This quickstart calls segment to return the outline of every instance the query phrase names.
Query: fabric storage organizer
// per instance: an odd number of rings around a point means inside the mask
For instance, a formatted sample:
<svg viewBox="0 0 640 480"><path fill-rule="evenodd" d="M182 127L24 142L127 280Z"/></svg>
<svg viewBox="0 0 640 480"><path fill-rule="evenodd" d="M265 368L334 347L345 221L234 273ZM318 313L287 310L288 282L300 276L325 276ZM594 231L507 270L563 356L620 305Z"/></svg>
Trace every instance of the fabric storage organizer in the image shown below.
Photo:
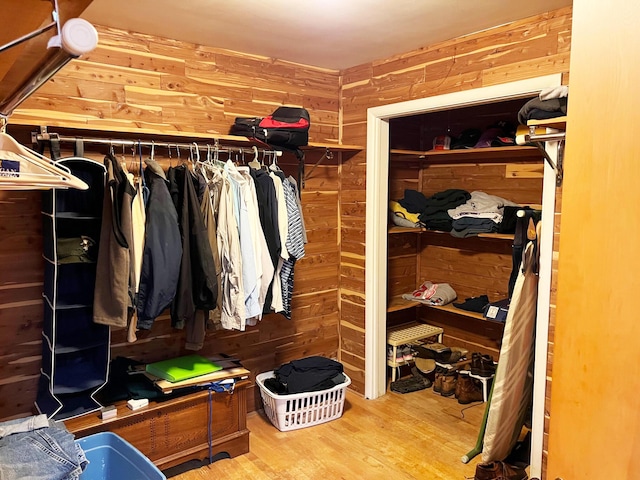
<svg viewBox="0 0 640 480"><path fill-rule="evenodd" d="M256 382L259 387L266 415L280 431L290 431L324 423L339 418L343 413L346 391L351 382L350 378L345 373L345 382L325 390L282 395L270 391L264 384L265 380L275 377L274 370L256 375Z"/></svg>
<svg viewBox="0 0 640 480"><path fill-rule="evenodd" d="M37 411L57 420L63 420L101 409L101 405L93 396L106 383L110 356L110 328L93 322L93 306L96 265L93 254L82 256L77 252L84 252L83 242L88 239L96 250L100 236L106 168L101 164L83 157L71 157L58 160L57 164L63 165L89 185L88 190L62 189L54 188L43 193L42 201L44 274L43 297L42 365L36 402Z"/></svg>

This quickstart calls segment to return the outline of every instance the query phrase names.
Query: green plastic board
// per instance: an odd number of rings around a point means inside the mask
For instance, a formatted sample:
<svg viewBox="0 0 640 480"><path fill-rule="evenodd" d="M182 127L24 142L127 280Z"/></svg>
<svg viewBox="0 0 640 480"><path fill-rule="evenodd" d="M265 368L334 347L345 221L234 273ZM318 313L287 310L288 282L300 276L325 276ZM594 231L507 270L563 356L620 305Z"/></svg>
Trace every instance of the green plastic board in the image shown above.
<svg viewBox="0 0 640 480"><path fill-rule="evenodd" d="M149 364L146 365L146 371L155 376L162 378L171 382L176 382L215 372L222 369L222 367L199 355L189 355L187 356L179 357Z"/></svg>

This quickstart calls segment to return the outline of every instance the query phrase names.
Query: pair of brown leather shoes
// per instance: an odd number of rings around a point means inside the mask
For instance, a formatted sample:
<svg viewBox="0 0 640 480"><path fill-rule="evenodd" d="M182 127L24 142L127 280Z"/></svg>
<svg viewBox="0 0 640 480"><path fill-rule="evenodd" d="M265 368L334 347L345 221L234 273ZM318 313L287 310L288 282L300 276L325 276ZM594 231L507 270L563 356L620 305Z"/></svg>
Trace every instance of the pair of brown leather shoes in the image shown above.
<svg viewBox="0 0 640 480"><path fill-rule="evenodd" d="M479 381L469 376L469 374L461 373L458 376L455 389L455 396L460 404L467 404L484 400L482 390L482 386Z"/></svg>
<svg viewBox="0 0 640 480"><path fill-rule="evenodd" d="M500 461L492 461L492 462L477 464L475 473L474 480L527 480L528 476L525 470L521 468L509 465Z"/></svg>

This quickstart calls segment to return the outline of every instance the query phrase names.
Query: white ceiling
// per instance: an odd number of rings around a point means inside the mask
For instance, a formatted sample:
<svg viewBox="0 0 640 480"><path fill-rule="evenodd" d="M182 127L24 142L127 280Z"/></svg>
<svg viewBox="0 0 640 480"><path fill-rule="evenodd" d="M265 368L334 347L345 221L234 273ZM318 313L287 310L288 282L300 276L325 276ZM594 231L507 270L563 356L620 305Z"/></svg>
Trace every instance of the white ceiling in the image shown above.
<svg viewBox="0 0 640 480"><path fill-rule="evenodd" d="M199 44L270 57L315 66L338 70L403 53L449 39L483 30L516 20L573 4L571 0L291 0L94 0L82 16L93 24L117 28Z"/></svg>

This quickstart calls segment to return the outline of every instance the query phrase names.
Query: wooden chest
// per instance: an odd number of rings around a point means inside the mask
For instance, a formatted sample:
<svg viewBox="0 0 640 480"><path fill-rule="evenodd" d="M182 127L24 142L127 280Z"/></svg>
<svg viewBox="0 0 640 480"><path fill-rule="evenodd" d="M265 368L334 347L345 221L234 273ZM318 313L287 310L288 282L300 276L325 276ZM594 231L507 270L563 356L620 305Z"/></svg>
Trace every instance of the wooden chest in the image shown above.
<svg viewBox="0 0 640 480"><path fill-rule="evenodd" d="M129 442L161 469L166 469L190 460L203 460L220 453L227 453L230 458L249 452L249 432L246 426L246 388L251 382L239 381L233 393L221 393L201 391L163 402L153 401L147 406L135 411L130 410L124 401L117 404L117 417L109 420L101 420L99 412L68 420L65 424L68 430L78 438L104 431L114 432Z"/></svg>

